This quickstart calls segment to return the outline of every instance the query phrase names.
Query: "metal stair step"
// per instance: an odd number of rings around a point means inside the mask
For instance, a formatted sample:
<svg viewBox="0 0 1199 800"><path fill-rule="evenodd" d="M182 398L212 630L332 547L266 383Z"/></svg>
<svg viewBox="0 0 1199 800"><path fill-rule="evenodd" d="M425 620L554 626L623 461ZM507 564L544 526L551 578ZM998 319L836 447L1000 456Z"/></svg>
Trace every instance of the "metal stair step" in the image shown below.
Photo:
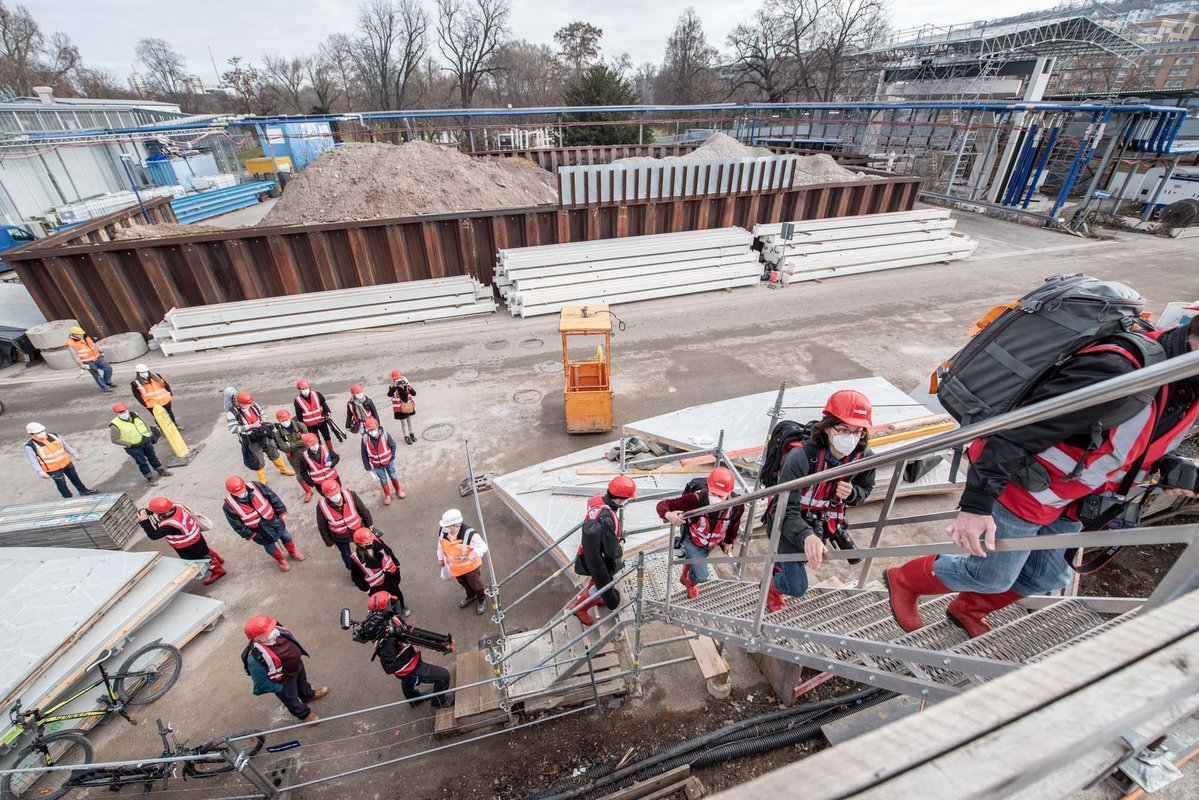
<svg viewBox="0 0 1199 800"><path fill-rule="evenodd" d="M1035 663L1043 660L1081 642L1095 637L1112 629L1135 617L1141 610L1135 609L1114 617L1095 627L1091 628L1076 636L1028 659L1028 663Z"/></svg>
<svg viewBox="0 0 1199 800"><path fill-rule="evenodd" d="M1067 599L1026 615L1017 621L1001 626L994 626L992 631L952 649L953 652L1012 661L1024 662L1104 623L1105 617L1091 610L1078 600Z"/></svg>
<svg viewBox="0 0 1199 800"><path fill-rule="evenodd" d="M893 641L908 634L898 624L891 613L889 600L883 600L886 614L878 621L853 631L846 631L856 637L882 642L888 642ZM939 595L920 603L919 608L922 617L929 623L944 618L945 609L955 595Z"/></svg>
<svg viewBox="0 0 1199 800"><path fill-rule="evenodd" d="M877 604L879 600L878 593L845 589L840 591L845 595L838 601L832 602L817 603L806 613L776 624L790 628L810 629Z"/></svg>
<svg viewBox="0 0 1199 800"><path fill-rule="evenodd" d="M889 602L885 600L877 600L855 610L840 614L835 618L813 626L813 630L824 632L849 633L893 618L891 612Z"/></svg>

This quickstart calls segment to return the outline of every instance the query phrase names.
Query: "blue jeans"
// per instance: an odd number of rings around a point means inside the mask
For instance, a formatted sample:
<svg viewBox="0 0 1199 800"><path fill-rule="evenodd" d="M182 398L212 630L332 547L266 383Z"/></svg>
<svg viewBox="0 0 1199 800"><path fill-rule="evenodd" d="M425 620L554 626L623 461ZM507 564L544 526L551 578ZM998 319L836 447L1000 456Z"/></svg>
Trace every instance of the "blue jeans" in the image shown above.
<svg viewBox="0 0 1199 800"><path fill-rule="evenodd" d="M268 554L273 557L277 550L277 547L274 540L269 542L269 543L262 545ZM290 544L293 540L291 533L285 530L279 538L279 541L285 545Z"/></svg>
<svg viewBox="0 0 1199 800"><path fill-rule="evenodd" d="M691 540L690 535L684 531L682 545L687 559L706 559L711 551L697 545ZM699 584L710 579L710 571L708 565L704 563L689 564L692 582Z"/></svg>
<svg viewBox="0 0 1199 800"><path fill-rule="evenodd" d="M392 462L384 467L372 467L371 471L378 479L381 485L386 485L389 478L394 481L398 480L396 464L394 458Z"/></svg>
<svg viewBox="0 0 1199 800"><path fill-rule="evenodd" d="M126 453L133 459L142 475L148 479L152 477L152 470L162 470L163 467L157 456L153 444L149 438L136 445L133 445L126 449Z"/></svg>
<svg viewBox="0 0 1199 800"><path fill-rule="evenodd" d="M808 587L808 579L804 562L791 561L778 564L782 571L773 577L773 585L775 589L783 594L795 597L800 597L805 593Z"/></svg>
<svg viewBox="0 0 1199 800"><path fill-rule="evenodd" d="M1027 551L991 552L984 558L961 555L942 555L935 558L933 574L953 591L967 591L994 594L1011 589L1023 596L1041 594L1068 586L1072 571L1064 556L1064 549ZM1009 539L1048 534L1076 533L1081 529L1081 523L1063 517L1045 526L1021 519L999 503L995 503L992 515L997 526L996 539Z"/></svg>
<svg viewBox="0 0 1199 800"><path fill-rule="evenodd" d="M102 355L86 365L90 373L100 389L104 390L111 387L112 367Z"/></svg>

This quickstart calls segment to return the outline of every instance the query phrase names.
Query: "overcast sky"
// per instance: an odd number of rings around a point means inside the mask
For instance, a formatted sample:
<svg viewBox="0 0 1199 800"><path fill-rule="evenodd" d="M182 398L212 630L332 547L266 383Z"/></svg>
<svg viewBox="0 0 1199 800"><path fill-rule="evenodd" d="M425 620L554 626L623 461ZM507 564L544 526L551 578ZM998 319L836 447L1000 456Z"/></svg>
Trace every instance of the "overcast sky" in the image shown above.
<svg viewBox="0 0 1199 800"><path fill-rule="evenodd" d="M86 62L109 69L124 83L133 68L133 47L140 38L157 37L170 41L187 58L190 67L208 86L216 81L209 49L222 72L228 58L239 55L256 63L264 53L287 55L312 52L329 33L353 31L357 0L57 0L25 2L45 31L61 31L71 36ZM757 0L675 0L512 0L511 27L514 37L552 45L553 31L578 18L603 28L602 53L606 58L628 53L635 63L661 62L665 40L680 13L690 4L702 18L709 41L721 48L729 31L759 6ZM1054 0L982 0L966 3L955 0L902 0L892 3L892 22L898 29L930 23L941 25L1019 13L1055 5ZM431 10L434 0L424 0Z"/></svg>

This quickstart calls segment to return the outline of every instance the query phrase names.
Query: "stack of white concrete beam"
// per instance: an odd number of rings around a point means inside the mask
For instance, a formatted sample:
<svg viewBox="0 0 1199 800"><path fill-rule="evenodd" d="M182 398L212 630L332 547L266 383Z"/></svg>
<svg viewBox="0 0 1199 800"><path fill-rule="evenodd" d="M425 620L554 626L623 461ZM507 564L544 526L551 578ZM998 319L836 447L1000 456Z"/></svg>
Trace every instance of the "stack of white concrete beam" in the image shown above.
<svg viewBox="0 0 1199 800"><path fill-rule="evenodd" d="M782 223L755 225L754 234L762 243L762 258L772 268L780 271L784 282L804 281L969 258L978 242L954 230L956 224L948 209L922 209L911 211L832 218L789 223L794 229L790 239L782 239Z"/></svg>
<svg viewBox="0 0 1199 800"><path fill-rule="evenodd" d="M752 252L753 236L743 228L732 228L608 239L595 241L500 250L494 278L513 316L526 317L557 312L565 305L626 302L759 284L762 271L756 253Z"/></svg>
<svg viewBox="0 0 1199 800"><path fill-rule="evenodd" d="M452 277L243 301L170 310L161 324L150 330L166 354L172 354L403 324L495 312L495 304L491 289L469 276Z"/></svg>

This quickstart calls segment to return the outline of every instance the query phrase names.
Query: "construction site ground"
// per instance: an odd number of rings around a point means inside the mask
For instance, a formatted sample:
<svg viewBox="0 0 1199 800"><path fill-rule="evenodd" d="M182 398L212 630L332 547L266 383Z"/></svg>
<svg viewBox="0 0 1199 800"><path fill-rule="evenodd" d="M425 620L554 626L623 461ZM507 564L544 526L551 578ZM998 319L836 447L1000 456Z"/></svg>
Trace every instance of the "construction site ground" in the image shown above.
<svg viewBox="0 0 1199 800"><path fill-rule="evenodd" d="M130 492L139 505L158 493L184 502L218 521L209 541L225 557L229 575L211 587L189 587L228 602L229 618L185 648L183 677L168 696L134 713L144 723L133 729L119 719L93 734L99 758L156 756L155 716L171 721L183 738L195 742L237 731L287 724L291 719L273 696L255 697L237 657L245 643L241 625L251 614L271 613L294 631L310 653L309 676L333 692L313 707L323 716L401 699L400 685L336 624L342 606L361 612L365 596L353 586L335 551L323 548L315 528L315 506L302 504L299 486L268 467L269 481L292 509L288 521L308 559L283 575L259 547L236 538L219 514L225 475L246 474L221 410L221 389L230 384L251 392L271 412L291 403L294 381L302 375L327 394L336 413L343 414L349 384L360 382L383 409L387 374L402 368L419 391L415 446L399 445L400 476L409 498L384 508L377 482L361 469L356 435L343 445L342 476L363 496L402 562L404 590L416 625L453 633L461 650L496 632L488 619L457 607L461 589L439 579L433 552L439 515L457 506L475 524L475 510L456 490L467 471L463 442L470 440L476 471L501 473L600 443L619 435L570 436L564 430L557 317L520 320L499 312L490 317L308 339L169 359L151 352L145 360L170 380L187 441L204 447L194 461L151 489L107 438L110 403L128 399L133 363L115 365L115 393L102 394L85 374L16 367L0 371L0 395L9 409L0 420L0 470L9 475L8 501L37 502L56 498L52 483L34 478L23 459L24 425L35 420L67 438L82 454L79 472L93 489ZM910 390L963 341L966 329L984 312L1021 295L1047 275L1080 272L1127 282L1146 296L1153 311L1174 300L1195 299L1195 258L1192 242L1135 235L1097 242L960 212L959 229L981 241L971 260L857 276L770 290L762 287L625 305L614 310L628 327L613 336L613 381L617 424L696 404L792 385L877 375ZM633 747L690 736L775 706L768 686L749 657L730 651L733 691L728 701L710 699L694 662L648 672L639 698L626 698L596 718L589 711L294 793L294 798L485 797L535 788L600 759L621 760ZM300 782L447 743L432 737L432 710L395 708L277 736L268 743L297 739L303 746L279 755L298 758ZM497 572L505 574L537 552L535 541L493 493L484 493L482 507ZM535 628L560 609L573 591L564 580L532 597L506 620L511 627ZM730 786L803 754L793 748L753 761L704 770L700 778L710 786ZM215 781L171 785L178 798L237 795L246 784ZM943 540L942 525L889 532L883 543ZM519 576L504 593L512 599L550 574L548 561ZM951 496L900 500L901 513L951 507ZM687 654L686 645L674 644L646 652L645 664ZM829 566L814 577L848 579L853 568ZM677 630L649 628L647 638L677 635ZM142 538L136 549L166 549Z"/></svg>

